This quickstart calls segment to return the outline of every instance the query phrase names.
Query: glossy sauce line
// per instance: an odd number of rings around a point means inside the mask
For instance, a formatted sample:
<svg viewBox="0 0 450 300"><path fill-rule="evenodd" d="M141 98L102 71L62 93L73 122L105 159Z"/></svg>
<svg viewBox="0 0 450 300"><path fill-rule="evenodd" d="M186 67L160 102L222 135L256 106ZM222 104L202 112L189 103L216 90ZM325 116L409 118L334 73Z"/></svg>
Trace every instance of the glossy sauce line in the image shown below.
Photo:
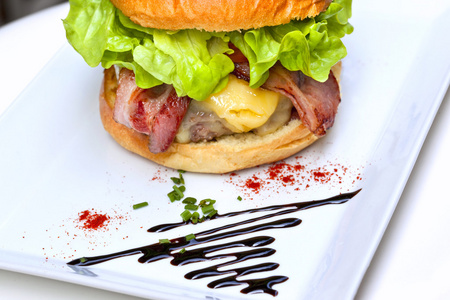
<svg viewBox="0 0 450 300"><path fill-rule="evenodd" d="M265 293L276 296L278 292L272 288L274 285L288 280L288 276L272 276L265 278L238 280L240 276L274 270L280 265L272 262L253 265L247 267L224 270L219 270L219 268L236 264L247 260L271 256L277 251L273 249L264 247L274 242L275 238L267 236L258 236L238 241L234 241L217 245L189 250L189 247L215 241L271 229L280 229L298 226L302 221L297 218L287 218L250 226L240 229L222 232L223 231L235 227L306 209L332 204L342 204L354 197L360 190L350 193L343 194L323 200L277 205L218 215L214 218L222 218L258 212L279 211L243 221L218 227L195 234L193 239L182 237L172 239L167 243L158 243L100 256L79 258L68 263L69 265L82 266L88 266L131 255L143 254L137 259L141 263L147 263L171 257L171 264L178 266L205 261L234 257L234 260L186 273L185 278L193 280L207 277L216 276L232 273L233 275L210 282L207 286L211 288L218 288L239 285L247 285L240 292L245 293ZM149 231L164 231L188 224L181 222L172 224L163 224L150 228ZM240 247L255 248L254 249L217 255L206 255L221 250Z"/></svg>
<svg viewBox="0 0 450 300"><path fill-rule="evenodd" d="M249 219L245 221L238 223L232 224L227 227L228 228L241 225L276 216L291 213L298 211L330 204L341 204L346 202L358 194L361 190L361 189L354 192L342 194L326 199L314 201L305 202L301 202L279 205L275 205L236 212L232 212L224 214L217 214L213 216L210 220L214 219L225 218L246 214L269 211L279 210L288 208L292 208L291 209L276 213L267 215L261 218ZM174 223L162 224L152 227L147 230L149 232L162 232L170 230L185 225L190 224L189 220L188 222L182 222ZM214 232L215 228L211 230L196 234L196 236L203 234L208 234Z"/></svg>

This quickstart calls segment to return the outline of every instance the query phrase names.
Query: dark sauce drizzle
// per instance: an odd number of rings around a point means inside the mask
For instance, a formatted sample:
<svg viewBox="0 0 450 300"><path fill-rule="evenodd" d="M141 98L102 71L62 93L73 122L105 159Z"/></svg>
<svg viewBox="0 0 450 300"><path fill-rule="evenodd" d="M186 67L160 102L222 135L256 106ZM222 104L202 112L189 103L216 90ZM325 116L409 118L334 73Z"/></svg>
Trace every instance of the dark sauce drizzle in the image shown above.
<svg viewBox="0 0 450 300"><path fill-rule="evenodd" d="M216 214L210 219L206 219L208 220L231 217L246 214L287 209L285 210L258 218L247 220L243 222L232 224L226 227L216 228L203 233L208 234L221 230L265 219L302 210L330 204L341 204L346 202L357 194L358 194L360 190L357 191L338 195L327 199L315 201L291 203L290 204L276 205L252 209L236 212L232 212L224 214ZM192 223L189 221L185 222L163 224L152 227L147 230L149 232L163 232Z"/></svg>
<svg viewBox="0 0 450 300"><path fill-rule="evenodd" d="M189 250L186 249L192 246L270 229L280 229L298 226L302 221L297 218L288 218L264 223L259 225L249 226L245 228L217 233L231 228L306 209L332 204L342 204L354 197L361 190L340 195L323 200L277 205L224 214L215 216L214 219L223 218L258 212L279 211L258 217L196 233L195 238L189 240L185 237L174 238L167 243L158 243L100 256L79 258L68 263L69 265L88 266L127 256L141 254L137 261L141 263L147 263L171 257L171 264L177 266L205 261L210 261L234 256L233 260L187 273L184 278L193 280L202 278L222 275L231 273L232 275L210 282L207 286L211 288L218 288L241 285L248 285L240 291L245 294L254 293L265 293L276 296L278 292L271 287L274 285L285 281L289 278L285 276L273 276L265 278L240 280L236 278L250 274L274 270L279 267L279 263L264 263L246 267L223 270L218 269L252 259L270 256L275 253L275 249L263 247L272 243L276 239L268 236L258 236L242 240L206 247ZM189 223L181 222L170 224L163 224L150 228L148 232L155 232L166 231ZM254 249L217 255L207 255L220 250L240 247L253 248Z"/></svg>

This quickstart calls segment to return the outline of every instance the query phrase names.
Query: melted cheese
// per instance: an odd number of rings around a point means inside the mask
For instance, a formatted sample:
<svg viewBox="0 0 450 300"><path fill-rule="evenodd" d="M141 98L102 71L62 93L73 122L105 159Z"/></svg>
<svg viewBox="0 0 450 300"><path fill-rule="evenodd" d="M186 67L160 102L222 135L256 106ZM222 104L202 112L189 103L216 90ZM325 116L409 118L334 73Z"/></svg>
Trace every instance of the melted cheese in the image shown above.
<svg viewBox="0 0 450 300"><path fill-rule="evenodd" d="M228 84L226 88L218 93L212 95L202 102L207 106L221 118L225 119L231 126L231 130L238 133L246 132L263 125L275 111L280 100L280 95L274 92L261 89L251 89L244 80L237 79L234 75L230 75Z"/></svg>

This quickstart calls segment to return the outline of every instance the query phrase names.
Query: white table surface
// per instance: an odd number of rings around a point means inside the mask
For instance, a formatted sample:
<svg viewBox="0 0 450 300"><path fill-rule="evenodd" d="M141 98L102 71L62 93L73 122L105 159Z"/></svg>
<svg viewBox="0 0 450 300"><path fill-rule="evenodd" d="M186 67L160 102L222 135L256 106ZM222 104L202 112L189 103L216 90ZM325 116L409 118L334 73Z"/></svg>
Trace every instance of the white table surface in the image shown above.
<svg viewBox="0 0 450 300"><path fill-rule="evenodd" d="M450 125L450 91L446 96L436 117L391 221L356 296L356 299L450 299L450 286L448 282L450 266L450 196L448 192L450 164ZM0 54L2 69L0 73L0 114L5 110L63 44L67 42L61 20L67 16L68 4L62 4L4 26L0 28ZM0 299L139 299L134 297L68 283L8 271L0 270ZM29 53L30 45L34 45L35 50ZM13 58L21 57L20 63Z"/></svg>

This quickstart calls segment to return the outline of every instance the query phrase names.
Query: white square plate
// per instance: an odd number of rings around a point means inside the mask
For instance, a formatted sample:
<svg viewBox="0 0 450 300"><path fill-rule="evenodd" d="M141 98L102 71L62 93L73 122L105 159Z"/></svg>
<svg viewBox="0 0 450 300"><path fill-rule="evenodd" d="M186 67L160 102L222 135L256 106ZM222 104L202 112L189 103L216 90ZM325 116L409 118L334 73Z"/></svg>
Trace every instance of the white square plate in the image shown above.
<svg viewBox="0 0 450 300"><path fill-rule="evenodd" d="M302 224L292 228L261 233L275 237L275 242L268 246L276 250L275 254L258 262L275 261L281 266L267 275L285 275L290 279L273 287L279 291L278 298L309 299L352 298L375 250L398 200L429 128L449 83L450 57L449 24L445 18L450 9L449 1L435 1L425 7L418 1L399 1L392 3L385 0L370 5L355 1L352 22L356 31L345 39L349 55L343 62L342 87L343 98L334 127L327 136L296 156L284 161L289 165L303 166L300 170L281 173L296 179L271 179L267 171L273 166L264 166L230 175L185 174L187 196L218 199L217 208L222 213L272 205L321 199L363 188L357 196L345 204L325 206L294 213L288 216L302 219ZM173 184L169 178L178 175L176 171L157 166L120 148L104 131L98 116L97 100L102 69L90 69L68 45L62 49L0 119L0 174L2 207L0 216L0 267L7 269L96 287L143 297L162 299L268 299L267 294L245 295L239 292L244 286L210 290L206 285L211 279L187 280L183 274L199 268L198 264L176 267L171 265L168 259L149 264L138 264L136 255L84 268L71 268L66 263L74 258L106 254L155 243L160 239L183 236L234 221L229 219L182 227L165 233L147 233L146 229L157 224L178 221L182 203L169 203L167 195ZM109 220L96 230L89 230L79 216L85 211L109 216ZM261 185L257 192L245 185L246 180L254 180ZM134 211L131 205L148 200L150 206ZM256 274L255 278L267 276Z"/></svg>

